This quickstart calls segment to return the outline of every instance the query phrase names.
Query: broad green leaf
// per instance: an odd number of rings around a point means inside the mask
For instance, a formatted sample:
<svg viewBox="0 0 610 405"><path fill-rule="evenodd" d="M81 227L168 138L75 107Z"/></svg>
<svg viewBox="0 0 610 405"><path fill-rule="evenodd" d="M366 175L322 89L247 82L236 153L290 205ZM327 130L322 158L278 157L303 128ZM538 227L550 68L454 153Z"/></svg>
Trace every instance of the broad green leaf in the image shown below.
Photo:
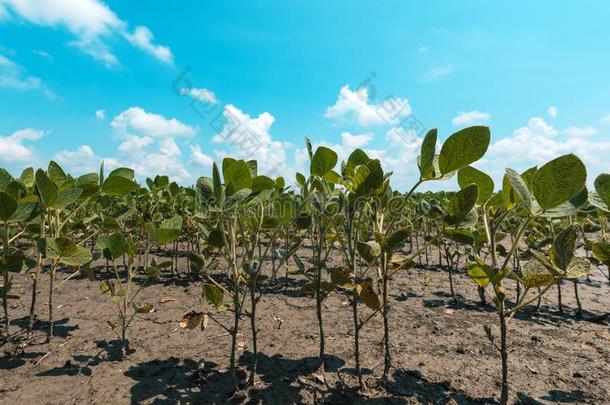
<svg viewBox="0 0 610 405"><path fill-rule="evenodd" d="M82 266L90 262L93 258L91 253L89 249L80 246L76 246L76 250L72 253L61 257L60 261L66 265L71 266Z"/></svg>
<svg viewBox="0 0 610 405"><path fill-rule="evenodd" d="M435 177L434 163L436 147L437 137L437 129L431 129L425 135L422 143L420 156L419 161L420 179L431 179Z"/></svg>
<svg viewBox="0 0 610 405"><path fill-rule="evenodd" d="M579 257L577 257L572 260L565 273L564 278L574 279L586 276L589 273L591 264L589 260Z"/></svg>
<svg viewBox="0 0 610 405"><path fill-rule="evenodd" d="M66 174L62 168L54 161L50 161L47 172L49 177L58 187L62 184L68 179Z"/></svg>
<svg viewBox="0 0 610 405"><path fill-rule="evenodd" d="M379 159L374 159L365 164L358 167L352 181L354 195L362 196L376 189L381 186L384 180L384 174Z"/></svg>
<svg viewBox="0 0 610 405"><path fill-rule="evenodd" d="M252 179L252 192L254 193L258 193L264 190L271 189L275 188L275 182L270 178L266 176L260 175L262 176L257 176Z"/></svg>
<svg viewBox="0 0 610 405"><path fill-rule="evenodd" d="M51 207L58 209L63 209L76 202L81 195L83 190L79 188L69 188L59 192L56 200Z"/></svg>
<svg viewBox="0 0 610 405"><path fill-rule="evenodd" d="M485 173L471 166L467 166L459 170L458 175L458 183L462 189L471 184L476 184L478 187L478 192L477 205L483 205L491 198L494 188L494 183L491 177Z"/></svg>
<svg viewBox="0 0 610 405"><path fill-rule="evenodd" d="M471 184L458 191L449 201L447 207L448 215L446 219L447 223L455 226L460 224L470 213L474 207L478 198L478 186L475 184Z"/></svg>
<svg viewBox="0 0 610 405"><path fill-rule="evenodd" d="M552 253L553 263L562 270L566 270L574 255L575 244L578 237L578 228L574 225L570 225L565 228L557 235L553 244Z"/></svg>
<svg viewBox="0 0 610 405"><path fill-rule="evenodd" d="M225 237L220 229L216 228L218 229L213 229L209 234L207 240L208 244L213 247L217 248L221 248L224 247L225 243Z"/></svg>
<svg viewBox="0 0 610 405"><path fill-rule="evenodd" d="M29 168L24 169L21 174L20 177L21 181L28 187L33 187L35 182L35 178L34 169L31 167L27 167ZM0 189L2 188L0 184Z"/></svg>
<svg viewBox="0 0 610 405"><path fill-rule="evenodd" d="M205 205L211 205L213 202L215 197L214 193L214 189L213 180L207 177L198 177L196 184L196 190L200 201Z"/></svg>
<svg viewBox="0 0 610 405"><path fill-rule="evenodd" d="M535 260L531 260L523 266L522 271L523 275L522 280L525 286L525 287L532 288L545 287L553 284L556 282L556 278L541 264Z"/></svg>
<svg viewBox="0 0 610 405"><path fill-rule="evenodd" d="M482 126L473 126L459 131L450 136L444 143L441 149L439 160L439 168L442 175L448 174L479 160L486 152L490 142L490 132L488 127Z"/></svg>
<svg viewBox="0 0 610 405"><path fill-rule="evenodd" d="M169 228L157 228L152 224L146 229L152 241L158 244L165 244L173 242L180 237L181 233L181 229Z"/></svg>
<svg viewBox="0 0 610 405"><path fill-rule="evenodd" d="M18 203L17 208L10 220L10 222L27 222L31 221L36 218L39 212L38 207L39 209L39 204L36 202L21 202L23 203Z"/></svg>
<svg viewBox="0 0 610 405"><path fill-rule="evenodd" d="M181 216L177 215L173 216L173 217L166 219L161 223L160 228L165 229L174 229L181 230L182 228L183 220Z"/></svg>
<svg viewBox="0 0 610 405"><path fill-rule="evenodd" d="M517 197L518 195L519 200L512 201L512 204L515 204L519 202L523 202L527 209L531 211L532 205L532 197L528 187L521 175L512 169L508 168L506 170L505 179L507 179L511 187L510 188L505 188L503 192L506 196L510 195L510 192L514 192ZM506 203L506 197L505 198L505 205Z"/></svg>
<svg viewBox="0 0 610 405"><path fill-rule="evenodd" d="M373 264L379 257L381 253L381 247L378 242L372 241L364 242L360 241L357 245L357 250L360 256L369 264Z"/></svg>
<svg viewBox="0 0 610 405"><path fill-rule="evenodd" d="M35 181L37 190L42 203L46 207L50 207L56 201L58 194L57 186L53 182L42 169L37 169L35 176Z"/></svg>
<svg viewBox="0 0 610 405"><path fill-rule="evenodd" d="M216 308L220 308L223 304L224 296L224 291L219 287L215 285L211 284L204 284L202 290L202 297L206 302L207 304L212 306Z"/></svg>
<svg viewBox="0 0 610 405"><path fill-rule="evenodd" d="M567 201L553 208L546 211L543 216L547 218L559 218L566 217L577 214L581 210L586 207L586 205L589 200L589 193L586 186L579 194Z"/></svg>
<svg viewBox="0 0 610 405"><path fill-rule="evenodd" d="M568 154L555 159L546 164L537 170L532 179L532 191L539 205L545 210L553 208L569 200L579 194L585 186L586 180L586 168L580 159L572 154Z"/></svg>
<svg viewBox="0 0 610 405"><path fill-rule="evenodd" d="M223 162L223 174L227 196L230 196L244 189L252 189L252 180L250 168L244 160L226 160L229 158L225 158Z"/></svg>
<svg viewBox="0 0 610 405"><path fill-rule="evenodd" d="M310 174L318 176L323 177L326 173L334 168L337 162L338 158L336 153L332 150L323 146L319 146L316 150L312 158L310 166Z"/></svg>
<svg viewBox="0 0 610 405"><path fill-rule="evenodd" d="M4 190L5 188L13 179L12 175L6 170L2 168L0 168L0 190Z"/></svg>
<svg viewBox="0 0 610 405"><path fill-rule="evenodd" d="M119 167L121 168L117 168L110 172L111 173L107 176L110 177L115 176L119 176L125 178L129 180L134 180L135 176L134 170L129 168L123 167Z"/></svg>
<svg viewBox="0 0 610 405"><path fill-rule="evenodd" d="M0 191L0 221L7 221L14 215L17 210L18 205L16 200L9 194L4 191Z"/></svg>
<svg viewBox="0 0 610 405"><path fill-rule="evenodd" d="M606 206L610 207L610 174L602 173L595 179L594 186L597 193L601 199L606 205Z"/></svg>
<svg viewBox="0 0 610 405"><path fill-rule="evenodd" d="M128 252L129 246L123 234L119 233L113 233L115 234L101 236L97 241L97 246L102 250L107 250L109 254L109 259L114 260L119 258Z"/></svg>
<svg viewBox="0 0 610 405"><path fill-rule="evenodd" d="M592 249L593 253L597 259L601 261L605 265L610 267L610 243L603 241L599 241L594 244Z"/></svg>
<svg viewBox="0 0 610 405"><path fill-rule="evenodd" d="M411 234L411 229L400 229L392 233L386 237L384 243L384 247L387 252L392 252L401 247L406 243L406 241Z"/></svg>
<svg viewBox="0 0 610 405"><path fill-rule="evenodd" d="M138 189L139 185L133 181L125 177L118 175L110 176L104 181L102 187L102 192L107 195L112 196L120 196L129 193Z"/></svg>
<svg viewBox="0 0 610 405"><path fill-rule="evenodd" d="M485 287L490 284L490 280L483 268L476 264L469 264L467 267L467 273L480 287Z"/></svg>
<svg viewBox="0 0 610 405"><path fill-rule="evenodd" d="M34 260L25 256L24 252L20 251L0 256L0 273L25 273L36 266L37 262Z"/></svg>
<svg viewBox="0 0 610 405"><path fill-rule="evenodd" d="M370 159L366 153L361 149L357 148L350 155L347 162L348 164L353 166L354 167L366 164Z"/></svg>
<svg viewBox="0 0 610 405"><path fill-rule="evenodd" d="M306 180L304 175L298 172L296 174L296 180L297 184L301 186L301 187L305 185Z"/></svg>

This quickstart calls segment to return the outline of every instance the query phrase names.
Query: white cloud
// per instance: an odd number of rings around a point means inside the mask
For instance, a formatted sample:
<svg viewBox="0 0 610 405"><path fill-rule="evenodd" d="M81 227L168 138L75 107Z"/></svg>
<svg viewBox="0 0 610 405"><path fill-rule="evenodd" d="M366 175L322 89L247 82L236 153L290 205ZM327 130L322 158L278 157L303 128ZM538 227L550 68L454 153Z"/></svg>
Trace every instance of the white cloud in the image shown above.
<svg viewBox="0 0 610 405"><path fill-rule="evenodd" d="M589 184L593 181L596 175L602 172L610 172L610 164L606 158L610 153L610 141L592 141L580 138L574 138L559 136L560 132L554 127L545 122L542 118L534 117L529 120L526 126L519 128L510 136L499 140L492 144L484 158L477 164L492 175L498 187L507 167L522 171L530 167L543 164L563 154L573 153L582 159L587 168Z"/></svg>
<svg viewBox="0 0 610 405"><path fill-rule="evenodd" d="M47 98L52 99L56 98L55 95L40 78L28 74L26 70L7 57L0 54L0 88L6 88L24 91L33 90L37 90L43 92Z"/></svg>
<svg viewBox="0 0 610 405"><path fill-rule="evenodd" d="M558 113L557 107L553 106L549 106L547 110L548 115L552 118L556 118Z"/></svg>
<svg viewBox="0 0 610 405"><path fill-rule="evenodd" d="M446 65L448 66L437 67L429 70L422 75L421 81L428 82L436 80L449 75L453 73L454 69L451 65Z"/></svg>
<svg viewBox="0 0 610 405"><path fill-rule="evenodd" d="M603 123L610 123L610 114L607 115L603 117L602 117L600 121Z"/></svg>
<svg viewBox="0 0 610 405"><path fill-rule="evenodd" d="M370 133L354 135L348 132L342 132L341 136L343 143L347 148L352 149L361 148L370 142L373 138L373 134Z"/></svg>
<svg viewBox="0 0 610 405"><path fill-rule="evenodd" d="M158 59L166 63L173 64L173 56L171 50L166 46L157 45L153 44L154 35L152 33L146 26L137 26L132 34L126 34L126 38L135 46L149 53Z"/></svg>
<svg viewBox="0 0 610 405"><path fill-rule="evenodd" d="M181 95L188 95L197 100L215 105L218 104L218 100L213 92L207 89L203 88L182 88L180 92Z"/></svg>
<svg viewBox="0 0 610 405"><path fill-rule="evenodd" d="M489 121L490 118L490 114L474 110L472 111L463 111L459 112L457 116L452 119L452 124L455 126L462 126L478 124Z"/></svg>
<svg viewBox="0 0 610 405"><path fill-rule="evenodd" d="M137 47L151 54L162 62L173 63L173 58L170 50L165 46L156 45L152 43L153 35L147 27L137 26L132 34L128 32L128 23L120 19L106 4L99 0L0 0L0 5L5 14L5 19L11 18L5 9L9 8L13 15L32 24L49 27L64 27L77 38L69 43L87 54L109 66L118 64L118 59L111 51L106 42L114 36L121 36Z"/></svg>
<svg viewBox="0 0 610 405"><path fill-rule="evenodd" d="M119 145L118 150L121 152L127 153L136 151L140 151L153 144L154 140L149 137L141 137L132 135L128 135L124 141Z"/></svg>
<svg viewBox="0 0 610 405"><path fill-rule="evenodd" d="M33 149L25 145L24 146L24 141L37 141L44 135L43 131L28 128L26 129L18 130L8 137L0 136L0 161L6 164L22 164L33 163L32 161L35 153Z"/></svg>
<svg viewBox="0 0 610 405"><path fill-rule="evenodd" d="M597 133L597 129L593 127L588 126L586 127L581 127L571 126L566 129L565 128L564 134L568 136L569 137L586 137L594 135Z"/></svg>
<svg viewBox="0 0 610 405"><path fill-rule="evenodd" d="M103 121L106 117L106 112L104 109L100 109L95 112L95 118L100 121Z"/></svg>
<svg viewBox="0 0 610 405"><path fill-rule="evenodd" d="M198 145L191 145L191 163L195 165L200 167L209 168L213 166L214 160L211 156L204 154L200 146Z"/></svg>
<svg viewBox="0 0 610 405"><path fill-rule="evenodd" d="M183 123L174 118L168 119L161 115L147 112L139 107L131 107L115 117L111 123L111 126L120 132L127 134L133 131L138 135L147 136L154 138L163 138L181 136L193 136L197 130L193 127Z"/></svg>
<svg viewBox="0 0 610 405"><path fill-rule="evenodd" d="M67 168L72 174L77 175L98 171L103 159L95 154L92 148L87 145L82 145L73 151L65 150L56 153L53 159L63 167ZM105 169L111 169L118 166L113 159L105 162Z"/></svg>
<svg viewBox="0 0 610 405"><path fill-rule="evenodd" d="M271 127L275 120L269 112L264 112L254 119L233 105L226 105L223 112L224 124L212 139L213 142L229 146L229 149L216 151L216 155L220 158L227 156L245 159L256 159L259 163L259 173L274 177L283 176L288 177L291 171L286 158L286 150L291 146L287 143L273 140L270 131Z"/></svg>
<svg viewBox="0 0 610 405"><path fill-rule="evenodd" d="M362 87L354 91L350 90L349 86L345 85L341 89L336 103L332 106L328 107L325 113L325 117L336 119L355 119L358 124L362 126L378 125L382 124L391 125L396 125L401 118L410 115L412 110L409 104L408 100L395 97L388 97L379 104L370 103L368 90Z"/></svg>

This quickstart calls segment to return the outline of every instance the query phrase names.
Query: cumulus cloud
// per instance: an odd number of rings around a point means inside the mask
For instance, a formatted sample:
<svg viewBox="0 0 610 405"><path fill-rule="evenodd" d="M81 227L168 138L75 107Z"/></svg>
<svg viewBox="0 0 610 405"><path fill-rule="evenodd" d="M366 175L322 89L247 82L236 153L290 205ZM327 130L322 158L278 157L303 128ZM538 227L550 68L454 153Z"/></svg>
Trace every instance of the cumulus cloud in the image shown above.
<svg viewBox="0 0 610 405"><path fill-rule="evenodd" d="M181 95L190 95L193 99L215 105L218 104L218 100L213 92L207 89L203 88L182 88L180 92Z"/></svg>
<svg viewBox="0 0 610 405"><path fill-rule="evenodd" d="M137 134L154 138L160 138L180 136L191 136L195 134L196 129L174 118L168 119L161 115L147 112L143 109L139 107L131 107L115 117L111 123L112 127L121 132L126 133L134 132Z"/></svg>
<svg viewBox="0 0 610 405"><path fill-rule="evenodd" d="M32 148L24 144L24 141L37 141L44 135L43 131L28 128L26 129L19 130L8 136L0 136L0 161L5 164L29 164L33 163L35 153Z"/></svg>
<svg viewBox="0 0 610 405"><path fill-rule="evenodd" d="M565 135L569 137L586 137L594 135L598 132L596 128L590 126L584 127L571 126L564 130Z"/></svg>
<svg viewBox="0 0 610 405"><path fill-rule="evenodd" d="M65 150L55 153L54 160L63 167L66 168L75 175L79 175L87 173L96 172L99 168L103 159L95 154L92 148L88 145L81 145L75 150ZM114 159L107 159L105 166L108 170L118 166Z"/></svg>
<svg viewBox="0 0 610 405"><path fill-rule="evenodd" d="M209 168L213 166L214 160L212 157L204 153L199 145L191 145L190 150L191 148L191 163L195 165L200 167Z"/></svg>
<svg viewBox="0 0 610 405"><path fill-rule="evenodd" d="M548 115L552 118L556 118L558 113L558 111L556 107L554 106L549 106L547 110Z"/></svg>
<svg viewBox="0 0 610 405"><path fill-rule="evenodd" d="M335 104L327 108L324 117L341 120L355 120L360 126L383 125L396 125L401 118L410 115L412 111L410 106L408 100L395 97L389 97L378 104L369 99L369 92L364 86L353 92L348 85L344 85L341 89L337 100Z"/></svg>
<svg viewBox="0 0 610 405"><path fill-rule="evenodd" d="M102 121L105 119L106 115L106 111L104 109L100 109L95 112L95 118L100 121Z"/></svg>
<svg viewBox="0 0 610 405"><path fill-rule="evenodd" d="M217 133L212 139L213 143L221 144L228 147L228 149L216 151L216 156L220 158L227 156L246 159L256 159L259 163L259 173L268 175L272 177L287 176L290 169L286 157L286 150L291 146L287 143L273 140L270 131L275 119L270 113L264 112L254 119L231 104L224 106L222 120L213 122L212 126L217 129Z"/></svg>
<svg viewBox="0 0 610 405"><path fill-rule="evenodd" d="M0 54L0 88L7 88L25 91L32 90L37 90L43 92L47 98L54 99L55 95L40 78L28 74L26 69L16 63L4 55Z"/></svg>
<svg viewBox="0 0 610 405"><path fill-rule="evenodd" d="M152 55L159 60L166 63L173 63L173 57L169 47L153 44L153 33L145 26L137 26L133 32L129 31L128 23L122 20L106 4L99 0L0 0L0 17L4 11L4 19L15 18L33 24L48 27L59 27L64 28L71 32L75 38L70 44L85 53L109 66L118 64L118 59L112 52L107 43L113 36L119 36L124 38L136 47Z"/></svg>
<svg viewBox="0 0 610 405"><path fill-rule="evenodd" d="M610 141L596 141L575 137L562 136L566 131L560 132L553 126L549 124L539 117L529 119L527 125L514 131L512 135L499 140L492 144L484 158L477 164L482 168L490 173L498 183L502 179L506 166L521 171L530 167L543 164L563 154L573 153L582 159L587 167L589 183L593 181L596 175L602 172L610 172L610 166L607 157L610 152Z"/></svg>
<svg viewBox="0 0 610 405"><path fill-rule="evenodd" d="M490 114L482 112L475 110L471 111L462 111L458 113L456 117L453 118L451 122L455 126L464 126L478 124L486 122L490 120Z"/></svg>

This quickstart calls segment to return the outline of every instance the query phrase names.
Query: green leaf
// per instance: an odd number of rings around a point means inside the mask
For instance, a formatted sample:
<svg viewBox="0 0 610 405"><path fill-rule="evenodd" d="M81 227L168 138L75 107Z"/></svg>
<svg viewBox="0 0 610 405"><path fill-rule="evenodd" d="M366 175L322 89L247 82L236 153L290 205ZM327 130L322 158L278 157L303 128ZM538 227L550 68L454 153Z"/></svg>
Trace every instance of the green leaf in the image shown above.
<svg viewBox="0 0 610 405"><path fill-rule="evenodd" d="M27 167L29 168L24 169L21 174L20 176L20 180L28 187L33 187L35 182L35 178L34 169L31 167ZM2 189L1 185L0 183L0 189L1 187Z"/></svg>
<svg viewBox="0 0 610 405"><path fill-rule="evenodd" d="M266 176L260 175L262 176L257 176L252 179L252 192L254 193L258 193L264 190L271 189L275 188L275 182L270 178Z"/></svg>
<svg viewBox="0 0 610 405"><path fill-rule="evenodd" d="M102 186L102 192L107 195L112 196L120 196L129 193L138 189L139 185L133 181L125 177L117 175L109 176L104 182Z"/></svg>
<svg viewBox="0 0 610 405"><path fill-rule="evenodd" d="M470 277L480 286L484 288L490 283L490 280L483 268L478 265L474 264L469 264L467 267L467 272Z"/></svg>
<svg viewBox="0 0 610 405"><path fill-rule="evenodd" d="M381 253L381 246L376 241L372 241L364 242L360 241L357 245L357 250L360 256L369 264L373 264L379 257Z"/></svg>
<svg viewBox="0 0 610 405"><path fill-rule="evenodd" d="M355 167L357 166L366 164L370 159L366 153L361 149L357 148L352 152L348 158L347 163L347 164L352 166Z"/></svg>
<svg viewBox="0 0 610 405"><path fill-rule="evenodd" d="M216 308L219 308L223 306L224 295L224 291L219 287L215 285L211 284L204 284L202 290L202 297L206 302L207 304L212 306Z"/></svg>
<svg viewBox="0 0 610 405"><path fill-rule="evenodd" d="M134 180L135 176L135 173L133 169L128 168L124 167L119 167L121 168L117 168L110 172L109 176L107 177L118 176L125 178L129 180Z"/></svg>
<svg viewBox="0 0 610 405"><path fill-rule="evenodd" d="M2 168L0 168L0 190L4 190L6 187L13 179L12 175L6 170Z"/></svg>
<svg viewBox="0 0 610 405"><path fill-rule="evenodd" d="M223 190L220 176L218 168L215 161L214 161L212 170L213 178L212 176L213 185L213 189L216 200L216 204L221 204L223 201Z"/></svg>
<svg viewBox="0 0 610 405"><path fill-rule="evenodd" d="M160 228L165 229L172 229L181 230L182 228L183 220L181 216L179 215L174 215L173 217L166 219L161 223Z"/></svg>
<svg viewBox="0 0 610 405"><path fill-rule="evenodd" d="M0 274L9 272L12 273L25 273L32 268L36 267L37 263L36 261L32 259L27 257L22 251L18 251L10 254L0 256Z"/></svg>
<svg viewBox="0 0 610 405"><path fill-rule="evenodd" d="M525 287L532 288L546 287L555 283L556 279L542 264L535 260L531 260L523 266L522 271L523 275L522 280L525 286Z"/></svg>
<svg viewBox="0 0 610 405"><path fill-rule="evenodd" d="M601 199L606 205L606 206L610 207L610 174L602 173L595 179L594 186L597 193Z"/></svg>
<svg viewBox="0 0 610 405"><path fill-rule="evenodd" d="M305 185L306 180L304 175L298 172L296 174L296 180L297 184L301 186L301 187Z"/></svg>
<svg viewBox="0 0 610 405"><path fill-rule="evenodd" d="M555 159L546 164L537 170L532 180L532 190L535 197L540 206L545 210L553 208L569 200L579 194L585 186L586 180L586 168L580 159L572 154L568 154Z"/></svg>
<svg viewBox="0 0 610 405"><path fill-rule="evenodd" d="M61 257L60 261L66 265L71 266L83 266L88 263L93 259L92 255L89 249L80 246L76 246L76 250L72 253Z"/></svg>
<svg viewBox="0 0 610 405"><path fill-rule="evenodd" d="M38 211L39 205L37 202L24 202L22 203L18 203L17 208L10 220L10 222L28 222L32 220L37 217L39 210Z"/></svg>
<svg viewBox="0 0 610 405"><path fill-rule="evenodd" d="M54 161L50 161L47 172L50 179L58 186L62 184L68 179L66 174L62 168Z"/></svg>
<svg viewBox="0 0 610 405"><path fill-rule="evenodd" d="M165 244L174 242L181 234L181 229L169 228L161 228L163 227L156 228L153 223L148 223L147 229L146 229L152 241L158 244Z"/></svg>
<svg viewBox="0 0 610 405"><path fill-rule="evenodd" d="M207 241L209 245L216 248L220 248L224 247L225 241L225 237L220 229L216 228L211 231L208 236Z"/></svg>
<svg viewBox="0 0 610 405"><path fill-rule="evenodd" d="M404 245L411 233L410 229L403 228L396 231L392 233L385 238L384 247L387 252L392 252Z"/></svg>
<svg viewBox="0 0 610 405"><path fill-rule="evenodd" d="M587 259L579 257L575 257L571 262L565 272L564 278L570 279L574 279L586 276L589 272L591 263Z"/></svg>
<svg viewBox="0 0 610 405"><path fill-rule="evenodd" d="M589 200L589 193L586 186L579 194L567 201L553 208L546 211L543 216L547 218L560 218L569 216L577 214L581 210L586 207L586 205Z"/></svg>
<svg viewBox="0 0 610 405"><path fill-rule="evenodd" d="M37 169L35 176L35 181L37 190L42 203L46 207L50 207L56 201L58 193L57 186L51 180L43 170Z"/></svg>
<svg viewBox="0 0 610 405"><path fill-rule="evenodd" d="M67 207L78 200L81 195L83 190L79 188L69 188L59 192L56 200L51 207L58 209L63 209Z"/></svg>
<svg viewBox="0 0 610 405"><path fill-rule="evenodd" d="M420 179L431 179L435 177L434 163L436 146L437 138L437 129L430 129L424 137L421 148L421 152L419 161Z"/></svg>
<svg viewBox="0 0 610 405"><path fill-rule="evenodd" d="M449 201L447 207L448 215L446 219L447 223L455 226L460 224L470 213L476 204L478 197L478 186L475 184L471 184L458 191Z"/></svg>
<svg viewBox="0 0 610 405"><path fill-rule="evenodd" d="M250 168L244 160L234 160L225 158L223 162L223 174L227 196L230 196L244 189L252 189L252 180Z"/></svg>
<svg viewBox="0 0 610 405"><path fill-rule="evenodd" d="M439 158L439 166L440 172L444 175L450 173L479 160L486 152L490 142L490 132L488 127L482 126L473 126L459 131L450 136L445 142L442 147Z"/></svg>
<svg viewBox="0 0 610 405"><path fill-rule="evenodd" d="M312 158L310 166L310 174L322 177L328 172L334 168L337 162L338 158L337 154L332 150L323 146L319 146L316 150Z"/></svg>
<svg viewBox="0 0 610 405"><path fill-rule="evenodd" d="M552 249L552 257L555 265L562 270L566 270L574 255L574 251L578 234L578 228L574 225L570 225L565 228L556 236Z"/></svg>
<svg viewBox="0 0 610 405"><path fill-rule="evenodd" d="M113 233L115 234L101 236L97 241L97 246L102 250L106 250L109 254L109 259L114 260L119 258L128 252L129 246L123 234L119 233Z"/></svg>
<svg viewBox="0 0 610 405"><path fill-rule="evenodd" d="M485 173L477 169L470 166L467 166L459 170L458 175L458 183L462 189L471 184L476 184L478 187L478 192L477 205L483 205L491 198L494 188L494 183L491 177Z"/></svg>
<svg viewBox="0 0 610 405"><path fill-rule="evenodd" d="M17 210L18 205L16 200L9 194L4 191L0 191L0 221L7 221L14 215Z"/></svg>
<svg viewBox="0 0 610 405"><path fill-rule="evenodd" d="M523 202L527 209L531 211L532 203L532 197L528 187L521 175L512 169L508 168L506 170L505 179L507 179L511 187L509 188L505 187L503 192L507 195L503 198L505 198L505 206L506 204L506 198L509 196L510 192L514 192L514 195L520 198L510 201L514 204L519 202Z"/></svg>
<svg viewBox="0 0 610 405"><path fill-rule="evenodd" d="M593 245L592 249L594 256L604 264L610 268L610 243L603 241L599 241Z"/></svg>

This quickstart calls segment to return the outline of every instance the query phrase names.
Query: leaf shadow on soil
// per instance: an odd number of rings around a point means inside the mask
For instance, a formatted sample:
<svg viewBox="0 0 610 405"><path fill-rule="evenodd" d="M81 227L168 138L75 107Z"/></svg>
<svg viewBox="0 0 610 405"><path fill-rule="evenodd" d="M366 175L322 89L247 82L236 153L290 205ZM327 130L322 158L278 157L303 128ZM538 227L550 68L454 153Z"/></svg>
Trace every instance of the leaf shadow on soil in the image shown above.
<svg viewBox="0 0 610 405"><path fill-rule="evenodd" d="M99 340L95 342L97 347L101 350L95 355L87 355L77 354L72 356L72 360L67 361L63 366L54 368L38 373L37 376L49 376L53 377L65 375L70 376L82 375L89 376L93 375L93 367L97 366L105 361L114 362L121 360L121 343L118 339L108 342L104 340ZM128 349L127 354L134 352Z"/></svg>
<svg viewBox="0 0 610 405"><path fill-rule="evenodd" d="M73 325L69 324L71 318L65 318L55 320L53 324L53 336L64 339L70 337L72 331L79 329L78 324ZM21 328L22 332L26 332L29 325L29 317L27 316L11 320L11 325L15 325ZM36 319L33 326L33 331L40 331L46 333L50 323L46 320Z"/></svg>
<svg viewBox="0 0 610 405"><path fill-rule="evenodd" d="M559 390L550 390L547 395L541 397L539 398L545 401L549 401L555 403L586 403L587 399L586 395L580 390L565 391ZM517 404L522 405L542 405L543 403L527 395L522 393L517 393Z"/></svg>

